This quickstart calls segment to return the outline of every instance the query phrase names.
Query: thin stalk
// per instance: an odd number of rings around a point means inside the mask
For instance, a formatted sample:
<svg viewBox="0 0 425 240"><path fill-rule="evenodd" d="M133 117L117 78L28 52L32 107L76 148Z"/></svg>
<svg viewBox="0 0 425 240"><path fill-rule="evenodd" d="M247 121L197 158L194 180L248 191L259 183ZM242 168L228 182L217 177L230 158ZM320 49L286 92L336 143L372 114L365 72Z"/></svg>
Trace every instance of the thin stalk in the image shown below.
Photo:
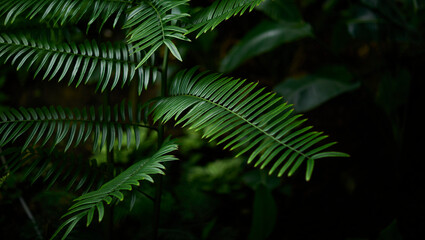
<svg viewBox="0 0 425 240"><path fill-rule="evenodd" d="M154 198L141 190L137 188L136 190L147 198L153 202L155 201Z"/></svg>
<svg viewBox="0 0 425 240"><path fill-rule="evenodd" d="M163 176L160 174L156 181L156 188L154 202L154 211L153 234L153 239L156 240L158 239L158 234L160 214L161 202L163 180ZM161 97L167 97L167 85L168 57L169 53L168 48L164 45L165 51L164 49L164 54L162 66L161 83ZM165 129L164 126L160 126L158 130L158 149L163 144L164 140L164 133Z"/></svg>
<svg viewBox="0 0 425 240"><path fill-rule="evenodd" d="M107 224L105 234L105 240L107 240L112 239L114 223L113 222L114 205L110 204L112 205L108 208L107 215L105 216L107 220ZM108 178L111 179L114 177L115 166L114 161L114 148L112 148L111 151L106 151L107 166L107 170ZM106 105L110 105L110 94L109 90L106 90L104 94L104 104ZM107 146L111 145L110 144L110 140L111 139L107 138Z"/></svg>
<svg viewBox="0 0 425 240"><path fill-rule="evenodd" d="M167 97L168 93L168 88L167 84L168 78L167 74L168 70L168 60L169 50L167 47L163 47L165 48L164 52L164 56L162 66L162 70L161 87L161 96L163 97Z"/></svg>
<svg viewBox="0 0 425 240"><path fill-rule="evenodd" d="M33 227L37 235L37 238L41 240L45 238L42 237L41 231L40 231L37 223L34 217L25 200L21 195L19 198L19 200L25 212L33 225Z"/></svg>
<svg viewBox="0 0 425 240"><path fill-rule="evenodd" d="M115 164L114 166L114 150L112 147L111 151L106 151L107 164L107 168L108 174L111 174L107 177L112 178L114 177ZM109 90L106 90L103 96L104 96L103 103L104 101L104 105L109 106L110 104L110 94ZM111 139L107 138L107 146L111 145L110 144L110 140ZM107 148L108 150L108 147Z"/></svg>
<svg viewBox="0 0 425 240"><path fill-rule="evenodd" d="M21 196L19 196L19 200L21 205L24 210L24 211L31 222L36 233L37 237L37 239L42 240L44 239L39 228L35 218L34 217L24 198ZM7 164L5 157L2 154L1 159L2 164L5 166L6 171L9 171L9 167ZM1 154L2 150L0 147L0 152Z"/></svg>

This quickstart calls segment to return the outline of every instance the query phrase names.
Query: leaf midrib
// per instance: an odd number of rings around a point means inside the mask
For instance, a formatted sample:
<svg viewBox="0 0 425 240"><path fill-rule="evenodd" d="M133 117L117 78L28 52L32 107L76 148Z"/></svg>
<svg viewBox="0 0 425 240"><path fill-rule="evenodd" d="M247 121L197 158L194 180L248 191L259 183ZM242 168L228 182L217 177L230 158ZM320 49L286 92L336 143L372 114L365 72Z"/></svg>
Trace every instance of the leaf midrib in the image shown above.
<svg viewBox="0 0 425 240"><path fill-rule="evenodd" d="M235 115L239 118L246 122L248 124L255 128L272 139L273 140L299 154L307 158L307 159L311 159L311 157L298 150L287 144L282 142L278 139L276 138L272 135L257 126L236 112L226 107L209 100L210 99L203 98L195 95L187 94L182 94L173 96L185 96L192 97L203 100L203 101L207 102L224 109L229 112Z"/></svg>
<svg viewBox="0 0 425 240"><path fill-rule="evenodd" d="M148 128L154 130L158 130L154 127L150 126L141 124L135 122L131 122L111 121L98 121L100 120L95 121L79 119L29 119L31 120L25 119L21 120L17 119L18 120L12 120L4 121L0 122L0 124L20 123L31 122L67 122L84 123L89 124L87 123L98 124L102 124L107 123L115 125L129 125L135 127L141 127Z"/></svg>
<svg viewBox="0 0 425 240"><path fill-rule="evenodd" d="M161 28L162 42L165 42L165 33L161 15L158 10L151 2L152 1L147 1L148 4L155 10L158 21L159 19L159 24Z"/></svg>
<svg viewBox="0 0 425 240"><path fill-rule="evenodd" d="M58 53L70 55L78 57L79 56L86 58L96 59L100 60L111 61L129 64L137 64L137 62L131 61L120 60L115 58L108 58L99 56L83 55L85 54L71 52L56 50L52 49L48 49L22 44L11 43L7 42L2 42L4 43L0 43L1 44L5 45L9 45L19 47L24 47L37 50L49 52Z"/></svg>

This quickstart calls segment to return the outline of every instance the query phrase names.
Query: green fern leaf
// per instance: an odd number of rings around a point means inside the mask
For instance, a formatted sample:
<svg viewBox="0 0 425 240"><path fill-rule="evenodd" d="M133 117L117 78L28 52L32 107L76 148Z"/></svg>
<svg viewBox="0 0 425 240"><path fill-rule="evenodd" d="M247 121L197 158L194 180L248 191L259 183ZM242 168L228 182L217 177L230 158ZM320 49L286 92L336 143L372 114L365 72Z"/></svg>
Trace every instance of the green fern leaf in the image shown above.
<svg viewBox="0 0 425 240"><path fill-rule="evenodd" d="M323 152L329 147L335 144L335 142L323 145L317 144L327 137L320 132L310 131L311 127L300 127L305 120L300 119L301 115L292 115L293 109L274 93L264 93L263 89L256 90L257 84L247 83L243 80L222 77L220 74L210 74L202 73L194 75L196 69L179 72L174 79L170 88L169 97L159 100L152 109L154 121L166 122L174 118L178 120L176 125L184 122L183 126L190 125L189 129L204 130L204 136L213 140L221 138L218 144L227 144L223 147L233 149L242 148L238 155L251 151L248 163L255 162L255 166L263 168L274 162L269 172L271 174L279 169L278 176L282 176L288 169L290 177L303 161L307 160L307 167L306 180L310 179L314 160L322 157L335 156L344 157L349 155L343 153Z"/></svg>
<svg viewBox="0 0 425 240"><path fill-rule="evenodd" d="M73 153L66 153L56 150L50 151L44 148L28 148L23 151L18 147L16 148L8 148L0 152L0 156L5 160L5 164L0 171L0 175L13 174L19 171L23 173L23 179L30 179L32 184L41 179L45 182L48 182L47 190L48 189L58 182L65 185L65 187L69 190L73 189L75 191L82 189L86 193L94 187L98 188L103 184L104 178L101 167L97 164L96 160L88 161L81 156L79 156Z"/></svg>
<svg viewBox="0 0 425 240"><path fill-rule="evenodd" d="M75 40L78 36L82 36L81 30L75 25L70 25L54 27L49 25L48 23L40 23L35 21L23 19L18 19L11 25L5 25L7 26L0 25L0 33L8 34L12 34L16 36L20 35L24 35L37 41L40 37L38 36L49 36L49 41L54 42L58 42L64 39L68 42Z"/></svg>
<svg viewBox="0 0 425 240"><path fill-rule="evenodd" d="M4 25L12 24L15 20L20 18L33 19L37 19L41 22L47 22L52 23L55 25L63 25L66 23L76 23L84 18L88 20L88 28L94 22L101 19L101 25L100 30L107 20L115 15L115 17L113 25L115 26L120 18L126 13L127 8L131 7L133 1L119 0L121 1L113 0L22 0L18 1L14 0L3 0L0 6L0 18Z"/></svg>
<svg viewBox="0 0 425 240"><path fill-rule="evenodd" d="M118 148L120 149L122 145L122 137L125 131L130 139L133 131L136 141L136 147L140 145L139 136L140 127L151 128L141 124L142 120L140 115L133 117L132 108L130 104L126 107L123 101L119 110L117 105L111 110L111 106L101 107L96 111L94 107L89 107L89 115L85 108L81 110L77 109L71 110L67 108L58 107L26 108L19 108L19 110L12 108L0 111L0 146L2 147L11 142L15 141L25 133L29 134L22 148L23 152L30 144L35 145L43 138L42 146L51 140L53 148L61 142L65 143L65 151L72 145L76 146L83 142L87 142L90 136L94 136L93 141L94 151L105 146L110 152L118 139ZM127 141L128 148L131 141ZM125 111L129 113L127 117ZM107 141L110 144L106 145Z"/></svg>
<svg viewBox="0 0 425 240"><path fill-rule="evenodd" d="M189 31L187 32L192 32L200 29L196 37L198 38L201 34L213 29L222 22L236 15L241 15L247 10L251 11L262 2L265 0L215 0L213 4L199 11L194 14L193 18L191 18L190 23L187 27Z"/></svg>
<svg viewBox="0 0 425 240"><path fill-rule="evenodd" d="M108 87L112 90L117 86L119 81L121 81L121 87L133 80L135 75L138 77L139 91L140 96L142 89L146 89L149 82L155 82L158 70L154 67L147 67L135 69L136 64L142 59L140 52L133 53L131 45L127 45L122 43L113 45L109 42L99 44L95 41L90 42L86 41L78 46L74 43L55 43L45 40L37 41L22 34L17 35L2 33L0 36L0 58L4 58L5 63L10 59L12 65L16 65L18 70L25 65L29 68L36 65L39 61L35 76L43 69L46 69L42 78L50 80L57 77L60 82L67 76L69 78L68 85L73 84L76 80L76 86L83 82L87 84L92 77L94 72L99 71L99 79L97 82L97 89L101 88L102 93Z"/></svg>
<svg viewBox="0 0 425 240"><path fill-rule="evenodd" d="M183 35L188 31L184 28L176 26L175 22L180 20L185 17L190 16L186 13L171 13L172 10L178 7L186 4L189 0L147 0L142 2L136 7L133 8L128 15L126 22L123 28L126 29L131 29L127 35L128 37L128 42L133 44L135 52L146 50L147 53L137 67L139 67L146 62L153 53L158 50L161 46L165 45L178 60L182 61L180 54L171 39L176 39L188 41L190 40Z"/></svg>
<svg viewBox="0 0 425 240"><path fill-rule="evenodd" d="M137 162L117 176L103 185L97 190L85 194L75 199L76 203L70 207L67 213L62 217L69 217L57 230L53 235L51 239L55 238L61 230L67 227L62 239L65 239L69 233L83 217L87 216L87 226L91 223L94 213L97 209L99 222L103 219L104 211L104 202L110 205L114 198L121 201L125 198L122 192L124 190L132 191L132 186L139 186L141 180L154 181L150 175L157 174L164 174L163 170L166 169L162 163L170 161L177 160L174 156L169 154L177 149L177 145L169 142L165 144L151 157Z"/></svg>

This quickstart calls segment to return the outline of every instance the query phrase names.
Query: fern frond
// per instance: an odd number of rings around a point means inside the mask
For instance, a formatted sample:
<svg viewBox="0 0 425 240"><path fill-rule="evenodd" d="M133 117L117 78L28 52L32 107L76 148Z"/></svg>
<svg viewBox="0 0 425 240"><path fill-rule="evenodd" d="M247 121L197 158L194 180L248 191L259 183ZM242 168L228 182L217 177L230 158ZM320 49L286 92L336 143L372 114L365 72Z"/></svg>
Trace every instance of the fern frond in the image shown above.
<svg viewBox="0 0 425 240"><path fill-rule="evenodd" d="M18 19L14 24L10 25L5 25L7 26L0 25L0 32L2 33L13 34L17 35L22 34L33 36L50 36L54 38L61 36L64 38L69 39L73 36L75 40L75 36L82 35L81 31L79 30L77 26L71 25L52 27L47 24L41 24L35 21L28 20L22 19Z"/></svg>
<svg viewBox="0 0 425 240"><path fill-rule="evenodd" d="M303 161L307 160L306 180L310 179L315 160L323 157L342 156L347 156L347 154L335 152L325 152L324 150L336 143L334 142L322 145L318 143L327 137L320 132L310 131L311 127L300 127L305 120L300 119L301 115L292 115L293 110L290 105L283 103L281 97L276 97L274 93L264 93L263 89L256 90L257 84L247 83L243 80L223 77L219 74L210 74L202 73L194 75L196 69L192 69L186 72L182 71L177 74L170 87L169 97L159 100L152 109L155 122L159 120L166 122L173 118L178 119L176 125L184 122L183 127L190 124L190 129L199 130L205 130L203 137L214 139L221 138L218 144L227 143L224 147L232 149L243 148L238 155L251 151L248 163L255 161L255 166L265 167L274 162L268 174L270 174L279 169L278 176L282 176L288 169L290 177Z"/></svg>
<svg viewBox="0 0 425 240"><path fill-rule="evenodd" d="M129 13L125 24L123 28L130 28L131 29L127 35L129 43L132 43L135 51L136 52L144 50L148 51L137 67L139 67L149 59L149 57L163 45L165 44L170 51L178 60L182 61L179 51L172 41L174 39L189 41L189 39L183 35L187 32L187 30L176 25L175 22L180 20L185 17L190 16L186 13L171 13L172 10L178 7L186 4L189 0L147 0L142 2Z"/></svg>
<svg viewBox="0 0 425 240"><path fill-rule="evenodd" d="M82 218L87 217L87 226L89 226L93 219L94 215L97 209L99 222L103 219L104 211L104 202L110 204L115 198L123 202L124 196L122 192L123 190L131 191L133 186L139 186L141 180L154 181L150 175L155 174L164 174L163 170L166 169L162 163L178 159L169 154L177 149L177 145L172 143L166 143L151 157L140 161L134 164L110 181L101 186L98 190L90 192L81 196L74 200L76 202L63 217L69 217L58 229L54 234L51 239L55 238L61 230L67 227L62 239L65 239L70 232Z"/></svg>
<svg viewBox="0 0 425 240"><path fill-rule="evenodd" d="M136 147L140 146L140 127L150 128L141 124L142 120L140 114L134 114L130 103L126 106L123 101L121 106L115 105L114 107L106 106L99 107L96 112L95 107L90 107L88 111L85 107L81 110L58 107L26 108L22 107L18 109L11 108L0 112L0 146L2 147L11 142L15 141L24 134L27 133L28 135L22 148L23 152L30 144L34 145L38 143L43 139L42 146L52 139L52 148L62 142L65 142L65 151L72 146L77 146L81 143L87 142L90 136L93 136L93 141L94 151L106 146L109 151L113 149L115 141L117 141L119 150L123 144L122 139L125 131L128 139L126 147L129 147L131 137L134 135L136 142Z"/></svg>
<svg viewBox="0 0 425 240"><path fill-rule="evenodd" d="M187 32L192 32L200 29L196 37L198 38L201 34L213 29L222 22L236 15L242 15L246 10L251 11L262 2L265 0L215 0L213 4L205 8L194 14L190 21L190 23L187 27L189 31Z"/></svg>
<svg viewBox="0 0 425 240"><path fill-rule="evenodd" d="M3 0L0 6L0 20L2 20L4 25L12 24L17 18L35 19L39 19L40 22L50 22L56 25L63 25L66 23L76 23L83 18L88 19L88 27L97 20L101 20L101 26L103 26L106 21L115 15L114 24L113 22L114 28L118 21L125 13L127 8L131 7L132 1L120 0L50 0Z"/></svg>
<svg viewBox="0 0 425 240"><path fill-rule="evenodd" d="M58 182L65 186L69 190L75 191L80 190L87 192L92 189L100 187L104 181L103 169L97 164L96 160L89 161L73 153L65 153L57 150L49 151L44 148L28 148L22 152L20 147L4 149L0 154L5 159L6 163L2 168L0 175L13 174L19 171L23 173L23 179L21 180L29 179L33 185L38 180L48 183L47 189L48 189Z"/></svg>
<svg viewBox="0 0 425 240"><path fill-rule="evenodd" d="M98 44L96 41L86 41L82 44L78 45L72 42L68 43L53 43L45 39L35 40L22 34L17 35L2 33L0 36L0 58L4 59L4 64L11 58L11 64L16 66L18 70L25 65L29 68L37 65L35 76L44 68L46 69L42 78L50 80L57 77L60 82L67 76L69 77L68 86L77 80L76 87L83 81L86 85L92 77L95 71L99 71L99 78L97 84L97 89L101 88L102 93L109 85L111 90L115 88L119 81L121 81L121 87L130 82L136 74L139 81L139 95L143 88L147 88L148 83L155 80L157 75L156 68L147 67L135 69L135 65L139 62L142 57L139 51L133 54L131 45L127 45L123 43L118 43L113 46L111 42Z"/></svg>

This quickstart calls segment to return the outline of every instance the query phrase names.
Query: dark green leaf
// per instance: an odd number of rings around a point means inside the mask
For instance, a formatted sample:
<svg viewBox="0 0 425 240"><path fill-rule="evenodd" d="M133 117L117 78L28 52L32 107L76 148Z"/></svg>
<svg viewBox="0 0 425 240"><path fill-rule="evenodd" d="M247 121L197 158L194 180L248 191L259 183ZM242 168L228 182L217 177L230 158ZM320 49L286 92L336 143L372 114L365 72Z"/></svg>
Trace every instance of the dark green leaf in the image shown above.
<svg viewBox="0 0 425 240"><path fill-rule="evenodd" d="M283 83L276 86L275 89L278 93L285 97L288 102L293 104L297 112L305 112L310 110L343 93L357 89L360 85L360 83L351 81L352 77L346 68L341 66L331 66L322 69L319 73L304 76L300 78L288 78Z"/></svg>
<svg viewBox="0 0 425 240"><path fill-rule="evenodd" d="M283 44L303 38L313 36L311 26L305 22L293 23L286 23L286 24L268 21L263 21L243 37L241 41L234 47L230 51L222 61L220 67L220 71L225 72L232 71L247 60L253 57L274 49L275 48Z"/></svg>

